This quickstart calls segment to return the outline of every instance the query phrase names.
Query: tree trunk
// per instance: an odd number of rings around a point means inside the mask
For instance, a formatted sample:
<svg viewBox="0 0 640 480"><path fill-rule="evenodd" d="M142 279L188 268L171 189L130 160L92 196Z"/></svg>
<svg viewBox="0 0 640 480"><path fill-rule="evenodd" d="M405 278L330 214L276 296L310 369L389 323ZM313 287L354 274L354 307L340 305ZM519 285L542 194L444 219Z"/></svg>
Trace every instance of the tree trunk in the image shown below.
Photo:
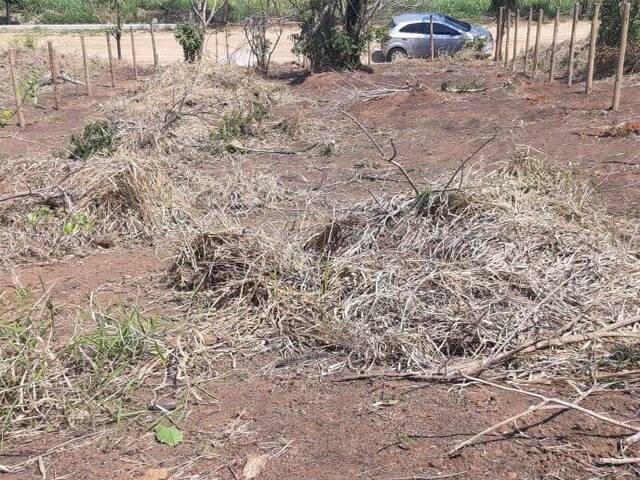
<svg viewBox="0 0 640 480"><path fill-rule="evenodd" d="M364 12L363 11L365 0L348 0L345 15L345 31L353 43L355 45L359 45L361 32L360 31L361 18ZM350 62L354 66L358 66L360 63L360 56L358 52L351 54Z"/></svg>

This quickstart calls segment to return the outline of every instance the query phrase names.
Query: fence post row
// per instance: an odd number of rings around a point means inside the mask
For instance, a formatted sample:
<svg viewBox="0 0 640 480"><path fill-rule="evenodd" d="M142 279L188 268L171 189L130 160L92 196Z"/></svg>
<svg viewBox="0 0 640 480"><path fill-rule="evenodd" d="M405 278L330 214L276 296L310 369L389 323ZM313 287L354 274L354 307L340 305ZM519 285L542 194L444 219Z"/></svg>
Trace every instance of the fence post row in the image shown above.
<svg viewBox="0 0 640 480"><path fill-rule="evenodd" d="M84 36L80 36L83 59L84 73L84 77L86 88L86 93L89 98L92 94L91 81L90 79L89 66L85 38Z"/></svg>
<svg viewBox="0 0 640 480"><path fill-rule="evenodd" d="M116 86L113 59L111 39L110 33L108 32L107 31L106 35L108 55L110 74L111 86L114 87Z"/></svg>
<svg viewBox="0 0 640 480"><path fill-rule="evenodd" d="M501 57L500 57L502 42L501 33L502 35L502 21L504 9L503 5L499 9L497 24L496 37L495 44L495 48L494 63L498 63Z"/></svg>
<svg viewBox="0 0 640 480"><path fill-rule="evenodd" d="M58 85L58 75L55 58L55 54L52 41L48 41L48 46L49 58L51 77L53 87L54 97L54 105L56 109L60 109L60 95Z"/></svg>
<svg viewBox="0 0 640 480"><path fill-rule="evenodd" d="M513 53L512 60L512 67L515 71L515 69L517 58L518 37L520 10L518 7L515 12L514 27Z"/></svg>
<svg viewBox="0 0 640 480"><path fill-rule="evenodd" d="M540 40L542 27L543 14L543 10L539 8L537 23L536 40L535 38L534 54L532 72L532 77L535 78L537 74L538 67L539 51Z"/></svg>
<svg viewBox="0 0 640 480"><path fill-rule="evenodd" d="M505 49L504 56L504 67L508 69L510 59L510 55L511 31L510 27L511 19L511 10L507 8L506 19L505 21L506 25Z"/></svg>
<svg viewBox="0 0 640 480"><path fill-rule="evenodd" d="M432 62L435 58L435 48L434 29L433 17L431 14L430 16L430 55Z"/></svg>
<svg viewBox="0 0 640 480"><path fill-rule="evenodd" d="M155 37L153 25L153 22L150 22L150 33L152 45L153 57L154 66L154 70L157 71L159 67L159 60L157 51L157 47Z"/></svg>
<svg viewBox="0 0 640 480"><path fill-rule="evenodd" d="M555 59L556 53L556 46L560 15L559 9L556 9L556 13L555 17L552 41L550 53L550 62L549 77L548 79L549 83L552 83L554 79Z"/></svg>
<svg viewBox="0 0 640 480"><path fill-rule="evenodd" d="M130 31L131 40L132 54L132 58L134 70L134 78L137 82L139 77L138 74L138 68L137 63L136 50L134 32L133 28L131 26Z"/></svg>
<svg viewBox="0 0 640 480"><path fill-rule="evenodd" d="M612 111L618 111L620 106L621 89L623 81L625 57L630 18L630 4L627 0L623 5L623 10L622 27L620 37L619 52L614 89L612 105Z"/></svg>
<svg viewBox="0 0 640 480"><path fill-rule="evenodd" d="M525 45L524 63L523 68L523 74L527 75L526 74L528 61L529 50L530 44L530 38L531 28L533 16L533 7L530 7L527 25Z"/></svg>
<svg viewBox="0 0 640 480"><path fill-rule="evenodd" d="M573 11L573 17L571 35L570 40L568 66L567 81L567 85L571 88L573 81L574 68L575 44L575 39L578 21L579 11L579 4L575 3Z"/></svg>
<svg viewBox="0 0 640 480"><path fill-rule="evenodd" d="M16 111L20 128L23 129L25 128L25 121L23 113L22 104L23 103L17 79L16 70L16 63L15 52L12 48L9 51L9 60L10 74L14 90L15 99L16 103Z"/></svg>
<svg viewBox="0 0 640 480"><path fill-rule="evenodd" d="M590 40L589 51L588 68L585 89L585 94L590 94L592 90L595 58L596 50L596 44L598 33L600 3L594 3L594 10L591 25Z"/></svg>

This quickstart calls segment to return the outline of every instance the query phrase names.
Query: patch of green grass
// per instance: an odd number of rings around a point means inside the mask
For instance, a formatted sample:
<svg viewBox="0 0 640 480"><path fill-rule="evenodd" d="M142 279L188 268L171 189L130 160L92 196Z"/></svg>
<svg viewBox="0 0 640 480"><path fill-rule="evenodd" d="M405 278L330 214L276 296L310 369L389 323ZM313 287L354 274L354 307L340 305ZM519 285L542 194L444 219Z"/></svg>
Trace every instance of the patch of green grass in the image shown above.
<svg viewBox="0 0 640 480"><path fill-rule="evenodd" d="M234 109L225 113L222 118L217 129L211 134L210 139L216 150L233 151L237 149L237 144L240 139L256 134L255 124L264 119L268 113L266 106L259 102L255 102L247 109Z"/></svg>
<svg viewBox="0 0 640 480"><path fill-rule="evenodd" d="M70 339L64 340L57 338L53 326L57 324L60 311L52 302L46 301L44 308L35 304L31 292L20 292L22 306L0 318L0 445L7 434L15 430L47 430L89 422L96 424L117 420L128 405L135 404L132 396L144 379L166 363L170 351L163 342L159 319L143 316L138 308L118 308L114 313L90 311L82 315L74 333ZM97 321L97 327L88 328ZM138 407L138 412L147 410Z"/></svg>

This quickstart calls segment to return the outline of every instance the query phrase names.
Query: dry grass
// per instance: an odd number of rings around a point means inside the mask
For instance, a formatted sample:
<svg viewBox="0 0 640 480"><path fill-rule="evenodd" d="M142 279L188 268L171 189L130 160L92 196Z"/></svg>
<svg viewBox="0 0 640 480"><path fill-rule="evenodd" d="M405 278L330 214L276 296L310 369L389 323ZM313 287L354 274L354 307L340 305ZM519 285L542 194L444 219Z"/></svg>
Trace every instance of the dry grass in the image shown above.
<svg viewBox="0 0 640 480"><path fill-rule="evenodd" d="M217 306L229 329L254 344L258 335L275 348L288 353L316 348L342 352L350 363L361 365L379 364L405 369L439 369L456 360L487 358L536 339L551 338L564 333L585 333L639 313L640 263L632 241L633 225L613 218L593 205L587 186L577 184L568 173L547 167L534 160L526 159L487 177L470 179L464 188L429 189L418 198L397 197L359 205L349 217L337 219L308 237L268 239L247 234L227 233L199 236L179 254L170 276L176 287L206 291L206 297ZM591 354L578 349L541 357L527 366L527 373L562 371L586 368ZM521 371L523 363L510 365L513 375Z"/></svg>

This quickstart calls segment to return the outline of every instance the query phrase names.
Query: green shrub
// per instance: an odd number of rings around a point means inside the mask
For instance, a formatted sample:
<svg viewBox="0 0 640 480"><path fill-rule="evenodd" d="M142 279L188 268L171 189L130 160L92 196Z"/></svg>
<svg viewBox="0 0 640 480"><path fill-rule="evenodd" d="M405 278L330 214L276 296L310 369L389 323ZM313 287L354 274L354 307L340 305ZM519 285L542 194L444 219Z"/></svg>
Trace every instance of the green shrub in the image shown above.
<svg viewBox="0 0 640 480"><path fill-rule="evenodd" d="M186 22L182 22L177 25L174 34L176 39L183 49L184 58L186 62L193 62L201 58L204 41L204 30L194 23Z"/></svg>
<svg viewBox="0 0 640 480"><path fill-rule="evenodd" d="M237 151L237 141L242 138L255 134L255 123L261 121L268 113L267 109L262 103L254 102L248 110L238 109L234 109L224 114L216 131L211 134L210 140L214 147L214 151Z"/></svg>
<svg viewBox="0 0 640 480"><path fill-rule="evenodd" d="M8 125L9 121L14 114L14 111L10 109L3 109L1 110L0 111L0 128L2 128Z"/></svg>
<svg viewBox="0 0 640 480"><path fill-rule="evenodd" d="M78 159L85 160L96 154L109 155L113 153L117 148L119 140L119 129L117 125L106 120L97 120L89 123L85 126L81 135L73 135L71 139L71 157Z"/></svg>

